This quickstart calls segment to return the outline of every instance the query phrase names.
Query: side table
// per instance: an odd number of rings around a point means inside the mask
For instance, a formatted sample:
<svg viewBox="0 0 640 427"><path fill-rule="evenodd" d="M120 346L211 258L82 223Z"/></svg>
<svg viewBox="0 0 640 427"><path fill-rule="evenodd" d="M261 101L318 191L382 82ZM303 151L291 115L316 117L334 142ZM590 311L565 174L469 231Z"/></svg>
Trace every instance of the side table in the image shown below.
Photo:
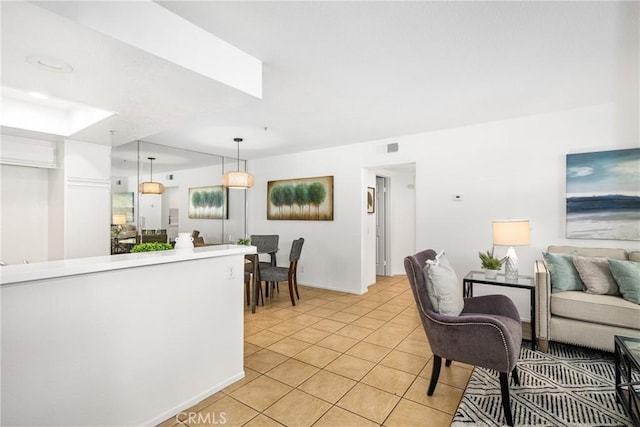
<svg viewBox="0 0 640 427"><path fill-rule="evenodd" d="M499 273L496 279L487 279L483 271L471 271L463 278L463 297L473 297L473 287L474 283L481 284L514 288L524 289L529 290L530 294L531 320L531 341L533 350L537 349L536 329L535 284L533 276L519 275L518 279L507 279L503 273Z"/></svg>
<svg viewBox="0 0 640 427"><path fill-rule="evenodd" d="M614 338L615 356L615 385L616 399L624 408L634 426L640 426L640 338L625 337L616 335Z"/></svg>

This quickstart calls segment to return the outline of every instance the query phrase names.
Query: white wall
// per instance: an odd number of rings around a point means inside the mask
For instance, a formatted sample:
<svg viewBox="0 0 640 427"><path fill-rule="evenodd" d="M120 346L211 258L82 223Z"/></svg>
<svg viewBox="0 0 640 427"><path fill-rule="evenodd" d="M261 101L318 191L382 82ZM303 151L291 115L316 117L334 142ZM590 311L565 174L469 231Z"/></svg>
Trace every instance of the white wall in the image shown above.
<svg viewBox="0 0 640 427"><path fill-rule="evenodd" d="M301 236L306 239L301 261L306 270L299 273L299 282L358 294L367 288L369 278L363 274L361 264L373 262L368 258L376 253L364 248L367 217L363 206L365 187L371 186L369 171L395 164L416 163L415 248L410 253L427 248L446 249L459 276L480 267L477 252L491 247L491 219L530 218L532 230L531 246L518 248L522 274L532 274L532 263L549 244L562 244L640 249L640 242L565 239L565 157L570 153L639 147L638 121L621 119L615 104L605 104L591 107L507 120L365 143L257 160L250 165L256 179L256 186L250 190L249 228L251 233L276 233L281 235L279 263L285 263L291 239ZM331 222L266 221L266 188L268 180L316 176L335 175L335 220ZM525 292L516 301L523 317L528 319L528 300ZM399 143L399 152L387 154L384 148L390 141ZM453 202L452 195L464 194L464 202ZM393 253L394 259L408 255Z"/></svg>
<svg viewBox="0 0 640 427"><path fill-rule="evenodd" d="M108 255L110 251L110 227L111 219L110 208L111 202L110 179L111 163L110 159L111 147L77 141L66 140L64 152L64 231L65 259L104 255Z"/></svg>
<svg viewBox="0 0 640 427"><path fill-rule="evenodd" d="M17 264L26 259L31 262L46 261L48 257L48 246L47 242L48 226L47 220L48 214L48 169L8 165L0 165L0 203L1 207L0 226L0 259L9 264Z"/></svg>
<svg viewBox="0 0 640 427"><path fill-rule="evenodd" d="M280 234L278 258L278 265L288 265L288 258L292 241L300 237L305 239L301 257L298 267L298 282L305 284L359 294L365 291L367 284L362 282L361 263L361 250L362 222L366 214L365 198L367 185L363 177L362 159L365 155L366 145L359 144L333 149L305 152L259 160L250 162L250 167L255 179L255 186L248 190L249 204L248 214L249 222L249 234ZM273 180L314 177L320 176L334 176L334 221L305 221L267 220L267 182Z"/></svg>

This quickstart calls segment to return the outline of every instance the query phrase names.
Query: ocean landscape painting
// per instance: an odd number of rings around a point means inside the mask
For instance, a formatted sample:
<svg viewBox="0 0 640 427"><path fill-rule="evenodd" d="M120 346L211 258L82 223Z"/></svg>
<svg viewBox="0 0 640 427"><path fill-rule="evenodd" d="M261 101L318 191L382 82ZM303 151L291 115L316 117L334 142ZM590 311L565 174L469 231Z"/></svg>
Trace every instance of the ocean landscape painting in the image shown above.
<svg viewBox="0 0 640 427"><path fill-rule="evenodd" d="M567 238L590 239L640 240L640 148L575 154L567 154L566 165L567 187L566 210L567 225L566 230Z"/></svg>

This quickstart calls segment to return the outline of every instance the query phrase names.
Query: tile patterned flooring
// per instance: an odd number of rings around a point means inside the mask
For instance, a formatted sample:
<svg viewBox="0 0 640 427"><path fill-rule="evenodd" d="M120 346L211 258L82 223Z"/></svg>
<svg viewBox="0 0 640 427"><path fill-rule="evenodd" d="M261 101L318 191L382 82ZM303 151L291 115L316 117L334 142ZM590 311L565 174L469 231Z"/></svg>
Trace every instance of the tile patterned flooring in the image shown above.
<svg viewBox="0 0 640 427"><path fill-rule="evenodd" d="M431 373L432 355L420 322L406 276L380 277L364 296L300 286L300 301L295 307L291 305L286 285L272 298L265 298L265 306L259 306L254 315L245 307L244 378L183 412L191 418L172 418L162 423L161 427L184 426L194 427L215 425L236 426L390 426L428 425L432 427L450 425L472 371L471 366L454 362L448 369L443 365L436 391L432 397L425 395Z"/></svg>

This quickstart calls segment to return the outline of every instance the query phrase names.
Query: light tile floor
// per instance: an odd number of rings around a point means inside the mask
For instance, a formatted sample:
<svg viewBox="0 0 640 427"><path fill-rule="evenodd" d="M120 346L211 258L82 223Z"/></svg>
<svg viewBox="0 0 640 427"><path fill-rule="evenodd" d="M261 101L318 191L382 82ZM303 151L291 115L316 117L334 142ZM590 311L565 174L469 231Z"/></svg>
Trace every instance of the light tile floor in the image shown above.
<svg viewBox="0 0 640 427"><path fill-rule="evenodd" d="M300 300L294 308L291 304L286 285L272 298L265 298L265 306L258 306L255 315L245 308L245 378L184 411L179 420L174 417L162 423L161 427L182 426L242 425L247 426L411 426L416 425L449 426L471 374L473 367L455 362L448 368L443 366L436 392L430 398L426 393L431 371L432 354L422 328L406 276L381 277L361 296L300 286Z"/></svg>

